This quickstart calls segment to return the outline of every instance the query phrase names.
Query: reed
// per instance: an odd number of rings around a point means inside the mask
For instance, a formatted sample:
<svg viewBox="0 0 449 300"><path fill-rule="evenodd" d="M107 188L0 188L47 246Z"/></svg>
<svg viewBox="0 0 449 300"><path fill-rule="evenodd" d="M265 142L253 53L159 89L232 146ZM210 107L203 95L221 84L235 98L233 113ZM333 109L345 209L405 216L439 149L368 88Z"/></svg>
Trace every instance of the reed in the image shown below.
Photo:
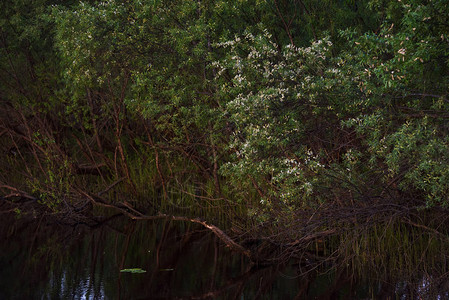
<svg viewBox="0 0 449 300"><path fill-rule="evenodd" d="M398 218L385 223L380 223L365 229L355 228L333 239L329 244L326 251L332 253L338 253L338 261L337 268L346 267L354 276L372 283L387 279L392 282L402 282L417 293L424 277L428 279L427 287L429 293L436 290L448 271L449 235L447 231L436 231L435 226L430 219L421 220L422 227L410 224L409 220ZM422 224L431 224L429 226Z"/></svg>

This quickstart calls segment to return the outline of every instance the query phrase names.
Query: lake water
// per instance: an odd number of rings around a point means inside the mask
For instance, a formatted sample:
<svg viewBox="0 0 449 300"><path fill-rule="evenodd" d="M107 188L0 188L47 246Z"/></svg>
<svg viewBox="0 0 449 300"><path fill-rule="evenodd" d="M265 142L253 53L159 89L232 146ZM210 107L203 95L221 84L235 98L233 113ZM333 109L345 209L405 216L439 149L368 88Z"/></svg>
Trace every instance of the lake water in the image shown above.
<svg viewBox="0 0 449 300"><path fill-rule="evenodd" d="M171 221L132 221L120 216L94 228L82 224L68 226L39 219L24 219L8 214L2 214L0 224L0 299L387 299L413 299L409 296L417 293L416 286L412 292L407 284L399 282L390 283L386 281L355 278L346 270L335 271L322 269L305 273L299 262L265 267L253 265L243 256L231 252L211 233L198 225ZM125 269L135 269L141 273L120 272ZM421 289L425 289L427 284L423 278ZM449 296L443 290L439 296Z"/></svg>

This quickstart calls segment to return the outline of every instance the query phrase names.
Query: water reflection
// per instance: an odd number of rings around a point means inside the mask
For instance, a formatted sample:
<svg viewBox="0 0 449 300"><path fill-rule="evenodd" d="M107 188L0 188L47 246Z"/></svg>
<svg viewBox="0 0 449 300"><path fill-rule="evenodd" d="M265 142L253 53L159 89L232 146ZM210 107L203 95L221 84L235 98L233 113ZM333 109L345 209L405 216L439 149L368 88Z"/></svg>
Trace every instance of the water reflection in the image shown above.
<svg viewBox="0 0 449 300"><path fill-rule="evenodd" d="M4 215L0 224L0 299L209 299L376 299L391 296L395 299L410 299L410 296L429 295L432 279L424 277L418 286L412 287L406 283L390 283L386 281L357 278L347 270L322 269L301 274L300 262L263 267L250 264L244 256L234 254L224 247L217 238L208 231L193 224L166 221L152 222L137 222L122 218L117 218L100 226L90 227L85 225L67 226L41 219L23 220L11 215ZM128 268L142 268L146 273L124 273L119 271ZM449 294L439 292L439 297L444 300Z"/></svg>

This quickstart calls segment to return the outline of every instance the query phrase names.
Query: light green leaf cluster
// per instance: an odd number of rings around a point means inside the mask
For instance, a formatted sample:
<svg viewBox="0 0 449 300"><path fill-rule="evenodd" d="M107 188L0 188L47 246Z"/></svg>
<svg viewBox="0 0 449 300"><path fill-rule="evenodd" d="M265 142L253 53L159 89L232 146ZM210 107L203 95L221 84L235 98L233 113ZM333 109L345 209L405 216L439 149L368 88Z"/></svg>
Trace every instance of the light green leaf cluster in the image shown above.
<svg viewBox="0 0 449 300"><path fill-rule="evenodd" d="M314 190L319 182L319 176L326 168L326 158L313 143L309 135L314 123L318 118L328 116L335 119L339 108L334 104L343 101L340 84L348 78L338 67L338 62L331 57L332 43L327 39L319 40L306 47L296 47L290 44L282 48L272 41L272 37L266 29L262 35L254 35L248 32L243 36L217 45L228 49L228 58L216 63L218 74L232 74L233 78L228 85L222 85L221 93L230 97L226 105L226 112L235 127L229 146L234 152L235 160L227 164L223 169L223 173L241 179L246 177L269 178L268 182L270 197L280 200L289 207L308 205L312 202Z"/></svg>
<svg viewBox="0 0 449 300"><path fill-rule="evenodd" d="M258 35L249 33L218 44L228 50L228 56L216 64L219 76L230 76L230 80L221 86L221 94L227 96L226 112L234 127L229 147L234 153L234 159L223 168L224 174L235 176L240 180L247 178L258 178L264 185L266 193L290 207L309 206L328 198L330 193L359 200L384 197L387 190L396 197L408 197L407 192L426 200L427 205L441 204L447 206L448 178L449 166L447 162L448 138L447 118L449 101L447 97L449 61L447 37L449 33L449 9L447 1L434 1L426 3L422 1L404 1L393 3L386 10L386 18L379 31L360 34L350 28L341 32L341 37L347 40L347 46L333 47L329 39L315 40L309 47L278 46L267 30Z"/></svg>

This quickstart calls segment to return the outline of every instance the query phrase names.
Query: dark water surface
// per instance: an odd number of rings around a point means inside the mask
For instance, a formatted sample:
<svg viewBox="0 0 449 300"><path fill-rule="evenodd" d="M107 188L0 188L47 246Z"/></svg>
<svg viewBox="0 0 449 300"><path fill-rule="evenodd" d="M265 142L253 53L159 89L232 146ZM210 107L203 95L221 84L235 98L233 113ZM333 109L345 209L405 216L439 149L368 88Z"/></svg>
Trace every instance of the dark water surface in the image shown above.
<svg viewBox="0 0 449 300"><path fill-rule="evenodd" d="M245 257L232 253L212 234L198 225L169 221L133 221L119 217L93 229L85 225L67 226L37 218L27 220L3 213L0 218L0 299L387 299L411 299L407 284L376 281L372 282L355 278L346 271L319 270L302 274L299 262L293 262L289 265L264 267L251 265ZM119 270L137 268L147 271L143 273L124 273ZM423 279L422 288L427 286Z"/></svg>

